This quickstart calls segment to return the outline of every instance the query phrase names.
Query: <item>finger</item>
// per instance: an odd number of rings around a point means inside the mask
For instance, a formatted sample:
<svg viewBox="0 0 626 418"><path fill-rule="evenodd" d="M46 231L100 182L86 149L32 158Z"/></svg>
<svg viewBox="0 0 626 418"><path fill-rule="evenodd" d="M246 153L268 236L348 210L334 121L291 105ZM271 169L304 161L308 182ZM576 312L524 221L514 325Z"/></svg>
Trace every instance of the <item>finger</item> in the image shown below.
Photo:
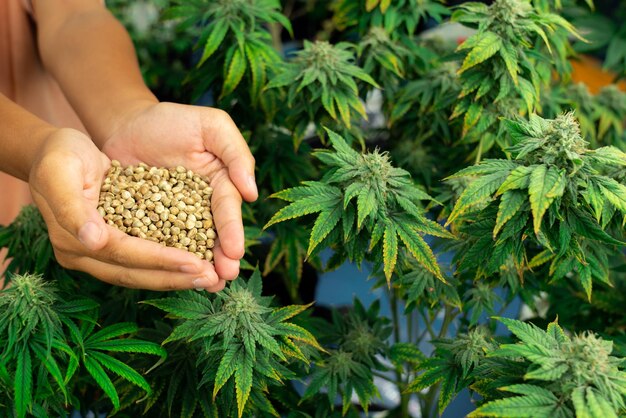
<svg viewBox="0 0 626 418"><path fill-rule="evenodd" d="M160 270L137 269L127 268L102 262L88 257L78 257L70 263L72 269L85 272L101 280L114 285L130 288L164 291L196 289L214 289L219 287L219 280L214 271L210 274L202 275L169 272Z"/></svg>
<svg viewBox="0 0 626 418"><path fill-rule="evenodd" d="M215 285L207 288L205 290L211 293L215 293L220 291L224 289L226 285L226 281L220 279Z"/></svg>
<svg viewBox="0 0 626 418"><path fill-rule="evenodd" d="M101 164L96 164L86 170L81 160L68 153L56 153L41 159L30 181L33 193L38 195L39 201L45 201L59 225L73 237L81 242L88 250L95 251L105 247L109 237L105 222L97 211L96 204L101 181L104 175L104 170L100 173Z"/></svg>
<svg viewBox="0 0 626 418"><path fill-rule="evenodd" d="M213 249L215 268L215 270L220 279L225 280L234 280L239 274L240 263L239 259L231 259L225 255L218 240L215 245Z"/></svg>
<svg viewBox="0 0 626 418"><path fill-rule="evenodd" d="M211 201L211 207L213 214L214 221L221 244L221 248L224 254L229 258L238 260L242 258L244 254L244 232L242 220L241 207L242 202L239 193L228 177L225 170L221 170L212 178L211 185L214 189Z"/></svg>
<svg viewBox="0 0 626 418"><path fill-rule="evenodd" d="M106 245L98 251L91 251L81 248L72 235L64 229L48 225L50 236L57 250L75 257L89 257L106 263L129 268L174 271L197 275L215 274L211 263L200 259L196 256L186 251L170 247L165 247L154 242L130 236L109 225L104 224L104 228L109 235ZM43 215L53 213L47 202L41 200L37 194L35 199Z"/></svg>
<svg viewBox="0 0 626 418"><path fill-rule="evenodd" d="M106 225L109 230L110 238L106 246L99 251L90 253L91 257L107 263L114 264L129 268L162 270L196 274L202 274L214 270L210 262L201 260L195 255L184 250L171 247L166 247L155 242L127 235L113 227Z"/></svg>
<svg viewBox="0 0 626 418"><path fill-rule="evenodd" d="M211 115L203 119L203 136L205 148L210 152L214 154L226 165L230 177L233 183L246 201L254 201L259 197L254 174L255 161L244 138L230 116L225 112L214 109L212 109Z"/></svg>

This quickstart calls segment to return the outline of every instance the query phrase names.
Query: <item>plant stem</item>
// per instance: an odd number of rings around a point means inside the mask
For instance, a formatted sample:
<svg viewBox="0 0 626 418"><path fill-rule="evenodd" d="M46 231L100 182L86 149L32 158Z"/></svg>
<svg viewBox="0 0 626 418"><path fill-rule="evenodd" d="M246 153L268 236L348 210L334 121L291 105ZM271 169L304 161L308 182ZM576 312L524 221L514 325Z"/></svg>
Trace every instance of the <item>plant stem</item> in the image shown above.
<svg viewBox="0 0 626 418"><path fill-rule="evenodd" d="M457 315L459 311L454 308L445 305L444 318L438 337L438 338L442 338L446 336L449 326Z"/></svg>
<svg viewBox="0 0 626 418"><path fill-rule="evenodd" d="M433 328L432 329L432 324L430 319L427 314L426 311L422 311L421 309L418 311L422 317L425 323L426 329L431 339L435 339L437 336Z"/></svg>
<svg viewBox="0 0 626 418"><path fill-rule="evenodd" d="M396 343L400 342L400 323L398 312L398 305L396 293L393 289L389 289L388 293L390 301L390 307L392 315L393 329L394 342Z"/></svg>
<svg viewBox="0 0 626 418"><path fill-rule="evenodd" d="M393 330L394 340L396 343L401 342L400 329L400 321L398 311L398 299L394 289L389 289L388 292L390 302L390 306L392 314ZM403 418L409 418L408 410L409 394L403 393L406 385L402 377L402 373L400 369L396 369L397 386L400 394L400 416Z"/></svg>

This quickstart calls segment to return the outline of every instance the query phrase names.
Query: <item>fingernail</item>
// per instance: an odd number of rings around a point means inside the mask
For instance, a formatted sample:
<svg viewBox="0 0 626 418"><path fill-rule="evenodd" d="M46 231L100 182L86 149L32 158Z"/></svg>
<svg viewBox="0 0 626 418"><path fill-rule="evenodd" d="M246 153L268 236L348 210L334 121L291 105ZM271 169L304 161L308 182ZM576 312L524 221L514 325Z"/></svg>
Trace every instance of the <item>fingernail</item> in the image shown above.
<svg viewBox="0 0 626 418"><path fill-rule="evenodd" d="M78 233L78 238L80 242L88 248L93 249L99 243L102 232L101 228L93 222L89 221L83 225L80 229Z"/></svg>
<svg viewBox="0 0 626 418"><path fill-rule="evenodd" d="M254 175L250 175L248 178L248 181L249 187L256 193L254 194L258 196L258 191Z"/></svg>
<svg viewBox="0 0 626 418"><path fill-rule="evenodd" d="M211 287L214 283L208 279L206 278L197 278L192 281L193 287L197 290L203 290L206 288Z"/></svg>
<svg viewBox="0 0 626 418"><path fill-rule="evenodd" d="M199 273L201 269L197 266L192 264L186 264L188 265L184 265L179 268L180 272L191 274L194 273Z"/></svg>

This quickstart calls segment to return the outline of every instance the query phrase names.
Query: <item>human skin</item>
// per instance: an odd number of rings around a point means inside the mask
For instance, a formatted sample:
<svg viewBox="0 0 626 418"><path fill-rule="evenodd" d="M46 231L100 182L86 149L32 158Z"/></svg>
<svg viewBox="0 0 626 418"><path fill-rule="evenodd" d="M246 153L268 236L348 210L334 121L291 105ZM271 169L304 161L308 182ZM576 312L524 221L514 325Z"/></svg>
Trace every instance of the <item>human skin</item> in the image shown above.
<svg viewBox="0 0 626 418"><path fill-rule="evenodd" d="M57 258L64 267L85 271L105 281L125 286L163 290L198 287L217 292L238 275L240 258L244 255L244 237L241 216L242 197L250 202L258 196L254 176L254 160L245 141L230 116L218 109L159 102L143 83L131 41L126 31L98 0L33 0L40 54L45 67L56 79L86 128L91 138L72 130L51 131L46 127L40 127L42 140L29 140L28 154L14 162L2 162L2 169L23 178L29 178L34 197L47 223ZM97 189L110 162L109 158L119 159L124 165L142 161L150 165L168 167L182 165L209 178L214 191L211 203L219 239L214 250L214 265L181 250L163 247L151 242L128 236L105 224L96 211ZM62 198L58 195L69 187L72 193ZM32 118L23 115L25 130ZM14 148L6 152L24 153ZM193 283L194 278L205 281Z"/></svg>

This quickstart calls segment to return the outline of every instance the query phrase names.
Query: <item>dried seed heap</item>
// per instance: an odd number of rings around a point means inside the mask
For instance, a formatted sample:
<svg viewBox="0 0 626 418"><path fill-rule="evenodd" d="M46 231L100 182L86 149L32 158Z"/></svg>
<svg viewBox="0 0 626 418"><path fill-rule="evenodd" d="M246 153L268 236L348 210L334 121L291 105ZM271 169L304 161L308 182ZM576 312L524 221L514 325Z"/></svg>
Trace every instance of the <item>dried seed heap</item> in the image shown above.
<svg viewBox="0 0 626 418"><path fill-rule="evenodd" d="M101 188L98 210L107 223L130 235L153 241L163 245L187 250L208 261L214 259L212 250L216 236L209 204L213 189L208 184L207 180L180 166L171 169L150 167L142 163L136 166L121 167L120 163L114 160Z"/></svg>

